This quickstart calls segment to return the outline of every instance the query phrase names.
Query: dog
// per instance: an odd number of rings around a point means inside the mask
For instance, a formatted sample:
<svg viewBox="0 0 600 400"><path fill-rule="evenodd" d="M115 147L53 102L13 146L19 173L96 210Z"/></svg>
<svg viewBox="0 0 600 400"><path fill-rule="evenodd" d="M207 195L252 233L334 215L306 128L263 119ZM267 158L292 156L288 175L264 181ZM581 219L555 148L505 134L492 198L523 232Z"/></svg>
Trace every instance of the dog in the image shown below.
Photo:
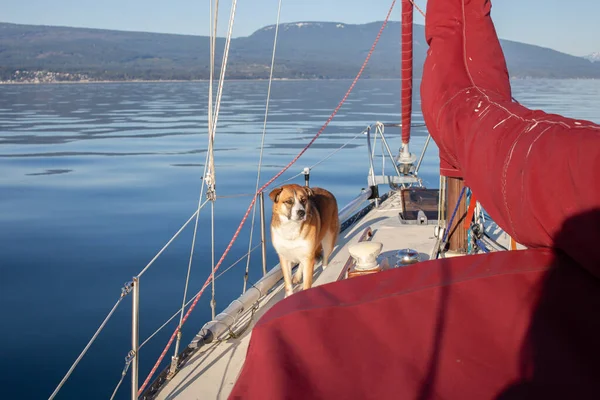
<svg viewBox="0 0 600 400"><path fill-rule="evenodd" d="M272 209L271 229L272 243L279 257L285 283L285 298L293 294L292 285L303 281L303 290L311 288L315 263L322 253L322 261L323 271L328 265L329 258L337 241L340 227L337 201L333 194L324 189L315 187L311 188L294 184L287 184L270 191L269 196L273 202ZM292 269L295 264L300 264L292 280Z"/></svg>

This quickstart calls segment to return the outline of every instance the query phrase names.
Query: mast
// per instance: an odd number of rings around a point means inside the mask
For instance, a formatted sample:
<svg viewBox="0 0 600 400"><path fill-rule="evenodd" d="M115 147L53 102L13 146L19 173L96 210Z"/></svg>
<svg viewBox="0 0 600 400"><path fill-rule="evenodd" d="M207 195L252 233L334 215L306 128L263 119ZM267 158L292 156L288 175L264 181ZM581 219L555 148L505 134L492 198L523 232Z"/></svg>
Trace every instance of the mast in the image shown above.
<svg viewBox="0 0 600 400"><path fill-rule="evenodd" d="M401 129L402 143L399 155L397 159L398 163L401 164L400 169L404 174L409 174L413 169L414 162L416 161L416 155L411 154L409 150L412 106L413 80L413 4L411 0L402 0L401 35Z"/></svg>
<svg viewBox="0 0 600 400"><path fill-rule="evenodd" d="M402 117L401 122L402 144L402 148L407 148L410 138L412 103L413 59L413 5L411 0L402 0L401 42L401 113Z"/></svg>

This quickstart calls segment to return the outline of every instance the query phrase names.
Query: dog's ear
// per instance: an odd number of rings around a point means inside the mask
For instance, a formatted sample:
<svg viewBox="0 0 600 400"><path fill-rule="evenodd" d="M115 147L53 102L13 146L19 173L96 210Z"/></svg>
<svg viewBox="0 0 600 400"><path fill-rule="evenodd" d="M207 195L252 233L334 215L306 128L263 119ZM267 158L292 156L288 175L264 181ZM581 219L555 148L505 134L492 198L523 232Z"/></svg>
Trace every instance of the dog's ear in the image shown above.
<svg viewBox="0 0 600 400"><path fill-rule="evenodd" d="M274 189L270 192L269 196L272 200L272 201L276 203L278 200L279 196L283 189L284 188L279 187Z"/></svg>
<svg viewBox="0 0 600 400"><path fill-rule="evenodd" d="M311 188L310 188L306 186L305 185L304 189L306 193L307 197L311 197L315 194L314 193Z"/></svg>

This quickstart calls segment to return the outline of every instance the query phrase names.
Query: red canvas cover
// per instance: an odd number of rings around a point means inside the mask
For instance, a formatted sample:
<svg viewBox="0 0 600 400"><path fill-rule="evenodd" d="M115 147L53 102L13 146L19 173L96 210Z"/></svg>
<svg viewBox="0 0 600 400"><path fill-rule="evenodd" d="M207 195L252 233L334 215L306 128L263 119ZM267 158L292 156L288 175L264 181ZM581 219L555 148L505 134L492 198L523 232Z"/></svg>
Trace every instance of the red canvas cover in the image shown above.
<svg viewBox="0 0 600 400"><path fill-rule="evenodd" d="M521 243L537 248L423 262L412 266L346 280L298 293L275 305L255 326L244 367L229 398L243 399L600 399L599 363L600 357L600 230L600 196L595 177L600 169L598 126L585 121L576 121L527 109L512 102L507 70L489 13L490 0L428 0L426 35L430 47L421 88L424 115L429 129L441 150L442 165L451 173L462 176L491 215Z"/></svg>
<svg viewBox="0 0 600 400"><path fill-rule="evenodd" d="M599 283L564 255L555 257L550 250L540 249L436 260L318 287L293 295L274 306L255 326L243 369L229 399L461 399L600 399L600 380L597 375L600 356L600 318L596 318L600 305Z"/></svg>
<svg viewBox="0 0 600 400"><path fill-rule="evenodd" d="M495 221L518 242L530 247L549 246L560 228L571 217L600 209L600 187L597 183L600 170L600 126L587 121L575 120L531 110L511 101L511 89L505 60L490 16L491 2L484 0L429 0L427 6L426 39L430 47L425 64L421 88L422 110L427 126L439 148L443 175L461 176ZM598 238L600 234L600 213L596 212L576 226L566 227L572 232L558 246L600 278L600 249Z"/></svg>

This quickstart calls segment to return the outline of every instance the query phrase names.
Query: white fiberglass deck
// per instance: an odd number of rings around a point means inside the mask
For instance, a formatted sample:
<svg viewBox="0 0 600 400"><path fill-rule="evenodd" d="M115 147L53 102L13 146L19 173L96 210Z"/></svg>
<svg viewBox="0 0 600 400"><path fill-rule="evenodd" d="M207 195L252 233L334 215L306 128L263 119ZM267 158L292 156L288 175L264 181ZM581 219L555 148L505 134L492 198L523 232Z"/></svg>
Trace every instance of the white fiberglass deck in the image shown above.
<svg viewBox="0 0 600 400"><path fill-rule="evenodd" d="M270 293L262 299L249 328L237 339L226 339L221 342L208 345L200 349L163 388L157 395L156 399L226 399L230 392L244 363L253 324L271 307L283 298L283 286L281 281ZM435 243L433 225L410 225L401 223L398 215L400 211L400 197L395 193L378 208L371 211L350 230L341 235L329 266L324 272L318 267L313 287L336 281L349 256L348 245L357 242L365 229L370 227L374 235L371 240L383 243L382 256L394 255L396 251L407 247L417 250L421 255L422 260L428 259ZM239 326L245 326L250 316L248 315L240 321Z"/></svg>

